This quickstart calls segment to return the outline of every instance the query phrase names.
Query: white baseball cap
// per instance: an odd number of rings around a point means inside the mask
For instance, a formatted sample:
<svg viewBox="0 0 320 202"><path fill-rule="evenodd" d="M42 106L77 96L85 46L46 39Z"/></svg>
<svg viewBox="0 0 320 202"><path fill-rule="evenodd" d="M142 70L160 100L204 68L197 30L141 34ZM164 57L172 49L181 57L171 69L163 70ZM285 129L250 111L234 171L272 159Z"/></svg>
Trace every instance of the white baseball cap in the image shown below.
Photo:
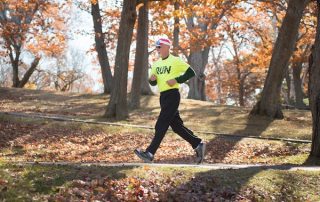
<svg viewBox="0 0 320 202"><path fill-rule="evenodd" d="M163 44L166 45L171 46L171 41L169 39L163 38L161 38L157 40L155 44L157 46L159 46Z"/></svg>

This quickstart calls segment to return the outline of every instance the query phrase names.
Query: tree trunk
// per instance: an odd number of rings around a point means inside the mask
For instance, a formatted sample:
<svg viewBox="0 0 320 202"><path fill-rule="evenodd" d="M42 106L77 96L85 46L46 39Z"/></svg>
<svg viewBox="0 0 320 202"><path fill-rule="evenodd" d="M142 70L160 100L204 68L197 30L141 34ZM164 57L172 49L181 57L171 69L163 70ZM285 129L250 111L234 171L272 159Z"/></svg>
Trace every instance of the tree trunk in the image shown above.
<svg viewBox="0 0 320 202"><path fill-rule="evenodd" d="M208 57L211 44L201 44L201 41L208 39L209 35L202 36L201 33L199 37L196 30L199 29L204 33L207 33L208 29L211 31L215 30L218 26L220 21L224 16L227 10L229 10L237 3L230 0L221 2L221 5L223 8L219 9L220 13L213 17L209 23L202 20L201 17L197 19L197 13L192 13L188 15L186 25L187 23L187 28L190 33L194 37L199 40L195 43L190 45L190 55L188 56L188 60L189 64L193 67L197 75L189 80L189 90L188 97L189 99L206 100L205 81L205 76L204 71L206 66L208 62ZM190 5L198 4L198 1L188 0L185 3L187 7ZM197 21L197 23L194 22Z"/></svg>
<svg viewBox="0 0 320 202"><path fill-rule="evenodd" d="M139 10L138 22L137 39L136 51L134 67L134 71L131 91L130 108L135 109L140 107L140 100L142 88L142 79L146 79L142 76L144 76L143 71L147 72L148 67L148 54L146 54L148 51L148 0L144 0L143 2L144 4Z"/></svg>
<svg viewBox="0 0 320 202"><path fill-rule="evenodd" d="M240 78L239 83L239 106L244 107L245 105L245 98L244 100L245 94L245 86L244 88L245 82L245 78L247 77L242 77L244 78Z"/></svg>
<svg viewBox="0 0 320 202"><path fill-rule="evenodd" d="M189 82L189 89L188 98L191 99L202 100L206 100L205 85L205 76L204 71L206 66L208 62L208 58L209 50L211 48L206 47L203 51L191 52L189 56L189 61L188 61L192 68L195 70L196 76L190 79Z"/></svg>
<svg viewBox="0 0 320 202"><path fill-rule="evenodd" d="M106 110L105 117L111 118L115 118L119 121L128 117L127 100L127 92L128 68L130 48L136 16L136 0L123 0L123 6L121 16L119 31L117 48L115 62L115 68L114 81L110 100Z"/></svg>
<svg viewBox="0 0 320 202"><path fill-rule="evenodd" d="M141 92L142 95L153 95L153 93L151 89L150 85L148 81L149 80L148 65L148 61L146 61L147 63L143 70L142 75ZM148 50L146 49L145 56L146 54L148 58L149 57Z"/></svg>
<svg viewBox="0 0 320 202"><path fill-rule="evenodd" d="M312 132L312 142L310 155L316 157L320 157L320 93L318 93L319 94L315 97L314 101L315 103L313 104L315 108L313 112L312 110L313 123ZM319 92L320 89L318 89L318 92ZM320 79L320 77L317 78ZM319 71L318 73L320 73ZM319 50L320 52L320 49Z"/></svg>
<svg viewBox="0 0 320 202"><path fill-rule="evenodd" d="M215 73L216 85L215 91L217 95L217 98L215 102L218 104L222 104L223 103L222 94L222 87L221 70L221 65L219 61L220 60L221 50L222 50L221 47L217 56L215 56L215 52L213 48L212 47L211 52L213 59L212 61L214 65L215 69L214 68Z"/></svg>
<svg viewBox="0 0 320 202"><path fill-rule="evenodd" d="M309 71L310 75L309 74L310 80L309 92L310 94L310 103L312 114L313 125L312 138L311 152L310 153L311 156L320 157L320 1L318 1L317 4L318 13L317 16L317 29L315 43L314 51L312 53L311 58L312 56L311 64L309 64L311 67Z"/></svg>
<svg viewBox="0 0 320 202"><path fill-rule="evenodd" d="M282 82L287 68L289 60L294 50L294 47L297 39L299 26L304 10L309 0L289 0L287 11L282 23L274 48L267 77L265 81L260 101L255 105L250 114L257 114L273 118L277 118L282 119L283 115L280 105L280 94Z"/></svg>
<svg viewBox="0 0 320 202"><path fill-rule="evenodd" d="M12 63L13 70L12 74L13 72L12 83L13 81L12 86L13 87L17 88L20 82L19 80L18 73L18 67L17 65L13 65Z"/></svg>
<svg viewBox="0 0 320 202"><path fill-rule="evenodd" d="M208 62L208 58L210 47L201 47L201 44L190 44L190 53L188 57L188 62L195 71L196 75L196 76L190 79L188 83L189 87L188 99L205 100L206 100L205 81L205 76L204 71L206 66ZM187 18L187 27L190 33L193 34L197 34L193 32L195 27L202 29L201 30L201 31L206 32L208 28L208 24L199 22L198 26L195 23L196 14L193 14ZM190 0L185 2L187 6L191 4L192 6L193 2L194 1Z"/></svg>
<svg viewBox="0 0 320 202"><path fill-rule="evenodd" d="M12 74L12 80L13 82L12 87L18 87L22 88L27 82L34 70L31 68L27 70L26 75L24 75L22 83L19 79L19 66L21 50L26 39L26 34L32 21L35 14L39 9L41 2L35 2L26 8L22 8L14 10L10 10L9 5L6 1L1 1L0 6L1 7L0 14L0 21L1 27L9 31L10 35L4 34L2 32L2 37L5 42L7 51L9 52L10 61L13 69ZM10 15L9 19L7 14ZM10 32L14 30L14 33ZM38 65L35 62L34 65Z"/></svg>
<svg viewBox="0 0 320 202"><path fill-rule="evenodd" d="M25 85L29 80L32 74L35 70L38 65L41 58L40 57L36 57L32 63L30 67L24 75L24 76L21 81L20 81L18 86L19 88L23 88Z"/></svg>
<svg viewBox="0 0 320 202"><path fill-rule="evenodd" d="M23 76L22 80L19 79L19 70L20 52L20 46L15 48L15 57L13 57L13 53L11 48L9 54L13 70L13 75L12 79L13 83L12 87L19 88L23 88L25 85L29 80L32 74L35 70L38 65L41 58L40 57L36 57L32 63L30 67Z"/></svg>
<svg viewBox="0 0 320 202"><path fill-rule="evenodd" d="M104 40L105 38L105 34L103 33L102 26L102 21L100 13L99 5L99 1L97 0L95 4L91 3L92 10L91 11L93 20L95 35L95 47L98 55L98 59L100 64L103 82L104 88L104 93L107 94L111 93L112 87L113 79L109 62L106 47Z"/></svg>
<svg viewBox="0 0 320 202"><path fill-rule="evenodd" d="M305 109L306 107L306 106L303 101L304 94L302 88L302 81L301 76L302 66L302 62L300 62L296 64L295 63L292 69L293 73L293 84L295 95L295 107L299 109Z"/></svg>
<svg viewBox="0 0 320 202"><path fill-rule="evenodd" d="M9 55L10 56L11 64L13 69L12 74L13 74L12 77L12 87L18 87L19 83L20 83L19 76L19 63L20 51L16 52L16 54L15 58L13 58L13 54L11 49Z"/></svg>
<svg viewBox="0 0 320 202"><path fill-rule="evenodd" d="M307 71L304 70L302 61L298 61L300 62L293 63L293 72L292 70L293 78L293 85L295 97L295 107L299 109L307 109L307 107L303 101L304 96L305 98L305 94L303 91L303 85L306 79L306 75L308 75L308 68L305 68ZM303 58L307 58L311 45L307 45L303 53L300 57Z"/></svg>
<svg viewBox="0 0 320 202"><path fill-rule="evenodd" d="M180 30L179 25L180 27L180 22L179 22L180 20L178 16L177 15L174 19L174 23L173 38L173 54L177 56L178 55L179 45L179 36ZM178 12L180 8L180 5L178 0L176 0L174 3L174 8L175 12Z"/></svg>
<svg viewBox="0 0 320 202"><path fill-rule="evenodd" d="M292 105L294 99L292 97L296 94L294 94L292 86L293 86L293 81L290 76L290 70L292 69L288 68L287 67L287 71L285 73L285 77L286 85L287 89L286 90L284 85L281 86L281 92L283 93L281 93L284 98L284 100L285 104L290 105Z"/></svg>

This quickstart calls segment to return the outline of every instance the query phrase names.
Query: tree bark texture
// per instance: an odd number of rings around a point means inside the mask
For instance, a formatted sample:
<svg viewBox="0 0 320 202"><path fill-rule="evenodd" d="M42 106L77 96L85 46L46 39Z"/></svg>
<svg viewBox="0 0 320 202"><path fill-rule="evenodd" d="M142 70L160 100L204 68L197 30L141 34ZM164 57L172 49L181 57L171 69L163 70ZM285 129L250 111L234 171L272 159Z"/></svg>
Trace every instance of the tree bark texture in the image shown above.
<svg viewBox="0 0 320 202"><path fill-rule="evenodd" d="M190 44L190 53L188 57L188 62L194 70L196 74L196 76L190 79L188 83L189 87L188 99L202 100L206 100L205 82L205 78L204 71L206 66L208 62L208 58L210 47L207 47L203 48L198 44ZM190 16L187 20L187 26L189 31L193 34L193 30L195 26L194 20L195 16ZM202 31L206 31L208 29L208 25L206 24L200 24L196 26L201 28ZM192 1L187 2L187 4L193 3L192 2Z"/></svg>
<svg viewBox="0 0 320 202"><path fill-rule="evenodd" d="M292 69L293 77L293 84L295 95L294 99L295 103L294 103L296 108L301 109L305 109L306 107L306 106L303 101L304 94L302 88L302 80L301 76L302 68L302 62L300 62L296 64L295 63Z"/></svg>
<svg viewBox="0 0 320 202"><path fill-rule="evenodd" d="M240 78L239 83L239 106L244 107L245 105L245 81L246 77L242 77L244 78Z"/></svg>
<svg viewBox="0 0 320 202"><path fill-rule="evenodd" d="M105 34L103 33L102 26L102 19L100 14L99 1L97 0L96 4L92 3L91 4L91 12L94 26L95 36L95 47L97 52L98 58L100 65L104 88L104 93L107 94L111 93L113 80L113 76L112 75L108 57L106 48L105 39Z"/></svg>
<svg viewBox="0 0 320 202"><path fill-rule="evenodd" d="M282 90L281 88L283 99L284 97L284 102L289 105L292 105L293 103L293 97L295 94L294 90L292 86L293 86L293 78L292 80L290 74L291 69L289 68L287 68L287 70L285 74L285 78L287 89L286 91L284 84L283 86L282 84Z"/></svg>
<svg viewBox="0 0 320 202"><path fill-rule="evenodd" d="M317 20L317 29L314 49L311 56L312 58L310 61L313 63L308 65L311 67L309 71L310 75L309 91L310 95L310 105L312 113L313 126L312 133L312 138L311 153L310 151L311 156L320 157L320 1L318 1L317 5L318 9Z"/></svg>
<svg viewBox="0 0 320 202"><path fill-rule="evenodd" d="M144 76L143 72L147 72L148 68L148 13L148 0L143 1L144 5L139 9L138 23L136 53L135 57L134 70L133 78L132 82L131 95L130 104L130 108L135 109L140 107L140 100L142 88L142 80L146 78L142 77Z"/></svg>
<svg viewBox="0 0 320 202"><path fill-rule="evenodd" d="M29 80L31 76L35 70L39 63L41 58L40 57L36 57L32 63L30 67L24 75L20 82L19 81L19 85L16 87L23 88L25 85Z"/></svg>
<svg viewBox="0 0 320 202"><path fill-rule="evenodd" d="M109 118L114 118L118 120L122 120L128 117L127 98L127 94L128 68L130 47L133 33L134 26L136 18L136 0L124 0L121 16L118 39L115 62L115 68L114 81L110 100L106 111L105 116Z"/></svg>
<svg viewBox="0 0 320 202"><path fill-rule="evenodd" d="M280 100L280 95L282 82L284 78L288 65L289 60L294 50L295 44L297 39L299 26L304 10L309 0L289 0L288 6L286 14L284 18L274 47L269 69L264 85L260 100L254 107L251 112L251 114L256 114L278 119L283 119L283 114L281 109Z"/></svg>
<svg viewBox="0 0 320 202"><path fill-rule="evenodd" d="M179 29L180 24L180 20L178 16L174 17L174 22L173 39L173 54L177 56L178 56L179 44L179 39L180 27ZM174 3L174 8L175 12L178 12L180 8L180 4L178 0L176 0Z"/></svg>
<svg viewBox="0 0 320 202"><path fill-rule="evenodd" d="M148 62L147 60L147 63L143 70L142 75L141 92L142 95L153 95L153 92L152 92L148 79L149 81L149 75L148 68L149 70ZM149 54L147 48L145 54L145 56L146 54L148 58L149 56Z"/></svg>
<svg viewBox="0 0 320 202"><path fill-rule="evenodd" d="M141 94L144 95L153 95L153 93L150 86L149 81L149 65L148 60L149 56L148 47L148 39L146 39L146 46L144 54L144 59L142 75L141 86ZM147 8L146 12L147 12L146 16L144 18L144 22L147 26L145 31L147 31L146 35L148 36L149 24L148 11L149 8ZM149 2L149 1L150 0L146 1Z"/></svg>
<svg viewBox="0 0 320 202"><path fill-rule="evenodd" d="M20 47L19 50L15 52L15 58L13 55L13 51L10 47L9 49L10 50L9 55L13 71L12 73L13 75L12 80L13 84L12 82L12 87L18 87L19 83L20 83L19 74L19 69Z"/></svg>
<svg viewBox="0 0 320 202"><path fill-rule="evenodd" d="M190 66L195 70L196 76L190 79L188 85L189 83L189 89L188 98L191 99L202 100L206 100L205 83L205 76L204 71L206 66L208 62L208 56L210 48L208 47L203 49L202 51L190 52L188 63L189 61Z"/></svg>

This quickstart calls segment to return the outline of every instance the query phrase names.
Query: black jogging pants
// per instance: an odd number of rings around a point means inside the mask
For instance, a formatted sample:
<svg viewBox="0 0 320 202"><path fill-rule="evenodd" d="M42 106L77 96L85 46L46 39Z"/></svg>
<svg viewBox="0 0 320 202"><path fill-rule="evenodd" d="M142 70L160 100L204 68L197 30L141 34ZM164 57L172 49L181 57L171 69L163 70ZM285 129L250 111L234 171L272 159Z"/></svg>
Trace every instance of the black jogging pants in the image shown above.
<svg viewBox="0 0 320 202"><path fill-rule="evenodd" d="M160 97L160 102L161 110L157 121L155 127L155 135L150 145L146 150L147 151L153 154L155 154L160 145L160 144L166 133L170 125L172 130L184 139L191 144L192 148L194 149L198 146L201 141L201 139L194 135L192 131L185 127L181 118L180 117L178 109L180 102L180 94L178 89L171 89L167 91L161 92Z"/></svg>

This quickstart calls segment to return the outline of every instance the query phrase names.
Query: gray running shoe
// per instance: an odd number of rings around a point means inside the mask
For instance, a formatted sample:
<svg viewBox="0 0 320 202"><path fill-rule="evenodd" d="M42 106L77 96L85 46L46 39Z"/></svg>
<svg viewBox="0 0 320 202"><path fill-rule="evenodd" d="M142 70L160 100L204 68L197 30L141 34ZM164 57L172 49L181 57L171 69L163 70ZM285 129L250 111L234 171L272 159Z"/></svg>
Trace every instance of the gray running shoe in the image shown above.
<svg viewBox="0 0 320 202"><path fill-rule="evenodd" d="M202 142L193 150L195 150L197 158L196 157L197 164L201 164L203 162L205 155L206 144Z"/></svg>
<svg viewBox="0 0 320 202"><path fill-rule="evenodd" d="M138 150L140 149L135 149L134 151L136 155L146 163L151 163L153 160L153 156L150 152L144 151Z"/></svg>

